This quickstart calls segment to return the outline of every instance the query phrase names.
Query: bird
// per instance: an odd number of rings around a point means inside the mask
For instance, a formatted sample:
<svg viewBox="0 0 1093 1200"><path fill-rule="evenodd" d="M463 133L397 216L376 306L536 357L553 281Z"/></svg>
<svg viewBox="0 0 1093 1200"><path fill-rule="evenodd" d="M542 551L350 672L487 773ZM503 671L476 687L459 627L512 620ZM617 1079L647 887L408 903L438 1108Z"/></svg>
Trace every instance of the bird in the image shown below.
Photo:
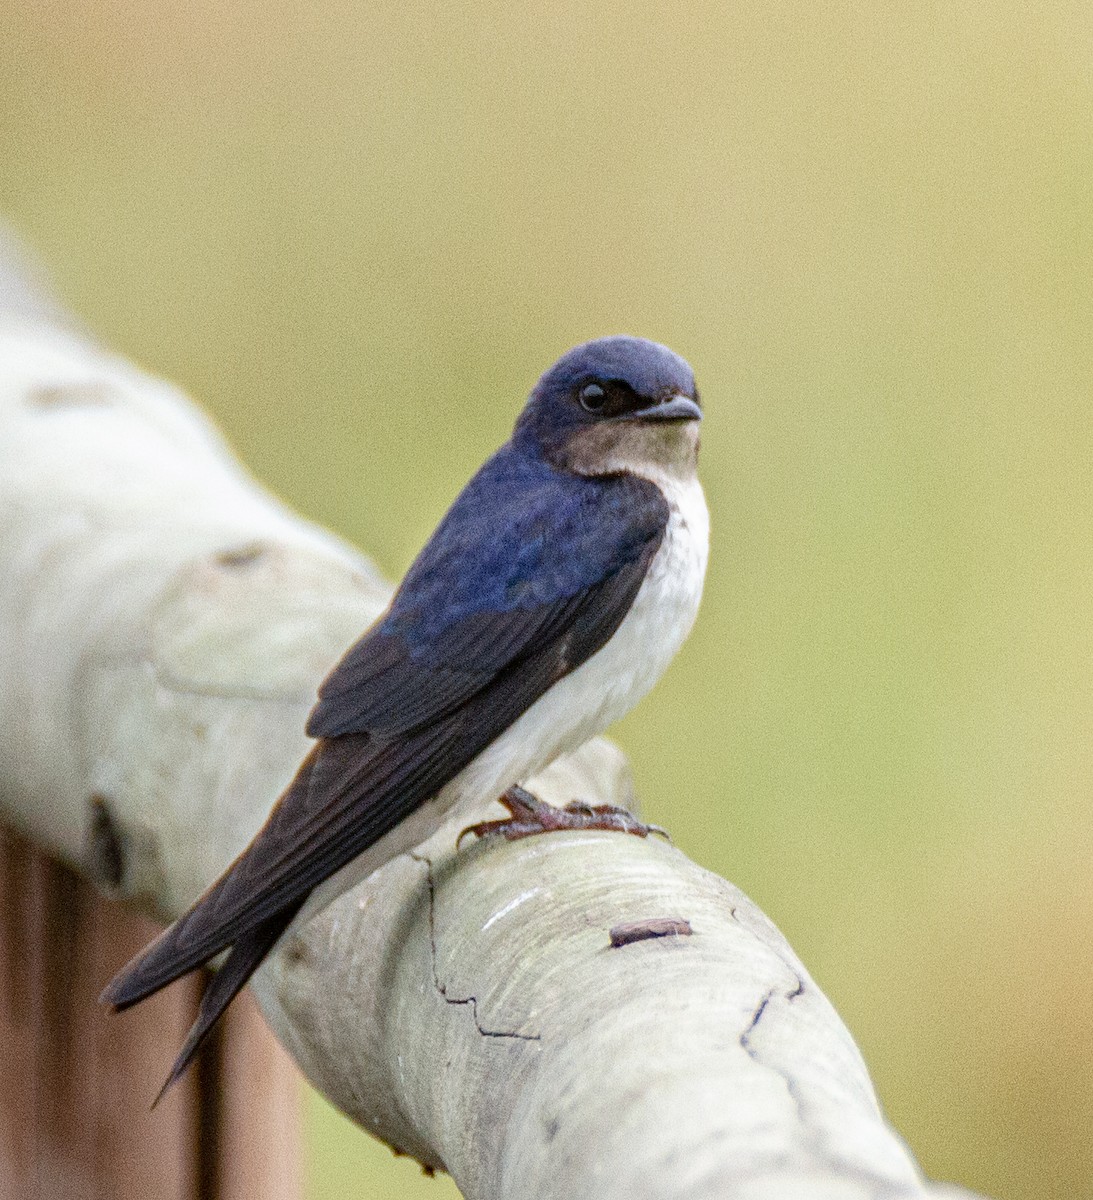
<svg viewBox="0 0 1093 1200"><path fill-rule="evenodd" d="M424 841L456 807L500 796L511 819L478 823L463 832L519 837L561 828L605 828L643 834L650 830L621 810L578 803L559 809L540 802L519 786L556 758L581 746L631 709L653 686L687 637L697 616L708 559L709 516L697 469L702 406L690 364L666 346L638 337L609 335L570 349L540 377L517 419L512 435L466 484L406 574L386 610L323 680L305 730L315 742L251 843L198 900L115 976L100 997L114 1012L124 1010L220 956L224 959L205 989L197 1016L159 1095L180 1079L215 1023L281 937L384 863Z"/></svg>

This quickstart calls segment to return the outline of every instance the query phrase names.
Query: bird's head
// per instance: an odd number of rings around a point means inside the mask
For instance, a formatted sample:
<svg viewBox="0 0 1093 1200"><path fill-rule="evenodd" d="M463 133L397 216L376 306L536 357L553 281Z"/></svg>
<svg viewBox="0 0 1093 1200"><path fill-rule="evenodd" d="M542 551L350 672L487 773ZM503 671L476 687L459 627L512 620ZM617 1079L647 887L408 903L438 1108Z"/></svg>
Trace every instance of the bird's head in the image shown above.
<svg viewBox="0 0 1093 1200"><path fill-rule="evenodd" d="M697 462L698 425L702 415L693 373L686 361L663 345L636 337L611 336L584 343L567 352L540 378L517 423L514 440L535 446L554 466L588 476L629 472L656 478L666 475L686 478L692 476Z"/></svg>

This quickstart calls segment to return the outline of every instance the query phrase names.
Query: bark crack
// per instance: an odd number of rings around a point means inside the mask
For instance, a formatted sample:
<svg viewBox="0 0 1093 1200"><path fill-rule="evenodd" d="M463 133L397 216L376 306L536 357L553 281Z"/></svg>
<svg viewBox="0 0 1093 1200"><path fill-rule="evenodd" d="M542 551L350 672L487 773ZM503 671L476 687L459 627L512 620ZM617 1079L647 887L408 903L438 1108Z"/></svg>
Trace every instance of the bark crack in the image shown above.
<svg viewBox="0 0 1093 1200"><path fill-rule="evenodd" d="M806 1128L810 1128L805 1116L805 1105L796 1082L789 1073L761 1057L759 1050L752 1045L752 1036L772 1000L780 994L787 1003L791 1003L804 994L805 988L804 979L793 970L796 985L790 992L780 992L780 988L772 988L766 993L756 1009L748 1026L739 1037L741 1046L752 1060L777 1074L784 1082L787 1092L794 1104L799 1122Z"/></svg>
<svg viewBox="0 0 1093 1200"><path fill-rule="evenodd" d="M797 1120L802 1128L813 1155L822 1163L837 1170L840 1177L853 1178L869 1188L870 1200L895 1200L899 1197L917 1196L922 1193L915 1187L911 1187L885 1179L852 1163L848 1163L836 1152L832 1152L822 1130L807 1119L806 1105L797 1082L789 1072L774 1063L766 1060L752 1043L752 1036L772 1002L779 996L788 1003L794 1002L805 993L805 983L803 977L786 963L796 980L796 986L788 992L776 987L768 990L756 1008L747 1027L740 1035L739 1043L750 1058L762 1067L775 1073L784 1083L787 1093L794 1104Z"/></svg>
<svg viewBox="0 0 1093 1200"><path fill-rule="evenodd" d="M411 852L410 857L426 867L426 882L429 899L429 925L431 968L434 986L437 992L448 1005L467 1007L477 1031L482 1037L534 1042L541 1041L541 1034L528 1034L512 1031L489 1029L482 1024L478 1012L478 1000L477 996L454 997L449 994L447 986L440 978L438 966L435 907L436 893L432 860L426 856Z"/></svg>

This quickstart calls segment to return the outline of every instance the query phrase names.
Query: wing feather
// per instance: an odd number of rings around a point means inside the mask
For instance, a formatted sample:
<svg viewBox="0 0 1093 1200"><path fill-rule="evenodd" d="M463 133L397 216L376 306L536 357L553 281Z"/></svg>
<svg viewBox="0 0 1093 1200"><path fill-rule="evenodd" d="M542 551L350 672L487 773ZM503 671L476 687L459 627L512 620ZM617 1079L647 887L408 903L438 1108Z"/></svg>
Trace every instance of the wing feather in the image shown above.
<svg viewBox="0 0 1093 1200"><path fill-rule="evenodd" d="M530 566L518 514L508 538L520 551L498 559L496 544L487 543L499 565L475 608L469 580L482 579L475 551L483 539L463 535L440 545L452 583L444 599L421 580L439 574L428 548L408 575L387 616L350 650L322 687L308 730L320 738L249 847L195 905L113 981L103 998L121 1008L130 1005L215 955L279 913L299 905L313 888L360 854L441 789L559 679L579 666L607 642L629 610L663 535L668 511L659 490L644 480L620 479L609 492L610 503L594 512L583 515L598 522L595 538L561 538L553 547L541 539ZM523 523L544 521L533 502L523 513ZM522 587L520 574L532 569L537 587ZM498 594L516 602L496 608Z"/></svg>

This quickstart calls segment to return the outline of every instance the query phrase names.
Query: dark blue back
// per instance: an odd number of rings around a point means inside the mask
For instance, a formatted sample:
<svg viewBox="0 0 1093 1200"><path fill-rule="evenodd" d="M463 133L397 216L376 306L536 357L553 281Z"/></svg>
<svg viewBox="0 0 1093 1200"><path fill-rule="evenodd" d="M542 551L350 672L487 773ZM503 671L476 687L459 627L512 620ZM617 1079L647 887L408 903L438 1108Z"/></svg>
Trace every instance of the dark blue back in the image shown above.
<svg viewBox="0 0 1093 1200"><path fill-rule="evenodd" d="M442 627L475 614L533 608L581 593L642 554L652 538L660 538L667 510L657 487L633 476L589 478L558 471L541 458L507 443L473 476L407 574L381 627L412 642L431 642Z"/></svg>

